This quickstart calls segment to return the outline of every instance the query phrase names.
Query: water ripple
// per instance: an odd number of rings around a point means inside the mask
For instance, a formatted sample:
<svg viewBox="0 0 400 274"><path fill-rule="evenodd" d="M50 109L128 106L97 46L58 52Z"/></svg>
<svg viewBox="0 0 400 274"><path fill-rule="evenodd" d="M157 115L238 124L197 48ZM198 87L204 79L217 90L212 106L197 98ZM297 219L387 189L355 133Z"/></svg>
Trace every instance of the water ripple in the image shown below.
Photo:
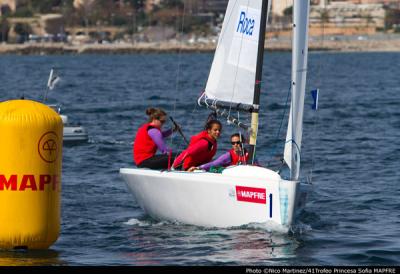
<svg viewBox="0 0 400 274"><path fill-rule="evenodd" d="M174 54L157 54L118 56L87 55L75 56L3 56L0 67L3 74L0 95L0 101L18 98L23 95L27 98L38 100L42 98L50 67L57 67L63 80L49 95L49 102L60 102L71 121L84 125L89 130L89 143L63 147L62 202L62 220L60 237L49 252L0 253L0 265L264 265L398 265L400 261L400 214L399 193L400 125L398 72L400 68L400 55L396 53L311 53L308 72L307 90L320 88L320 110L310 112L311 98L306 93L302 150L303 177L312 178L313 188L309 203L290 233L286 234L267 230L265 224L252 224L224 229L195 227L177 223L153 220L142 211L119 175L119 168L133 166L131 151L135 130L146 121L145 111L148 106L164 107L181 125L186 135L190 136L201 129L209 112L196 106L196 99L204 89L212 59L212 54L186 54L178 57ZM267 53L263 70L265 83L262 88L259 137L258 142L258 158L265 162L281 153L285 142L288 110L284 110L290 79L291 54L286 53ZM229 136L238 129L225 124L220 143L221 151L229 148ZM182 144L176 136L171 144L176 149L182 149ZM243 114L240 119L247 122L250 118Z"/></svg>

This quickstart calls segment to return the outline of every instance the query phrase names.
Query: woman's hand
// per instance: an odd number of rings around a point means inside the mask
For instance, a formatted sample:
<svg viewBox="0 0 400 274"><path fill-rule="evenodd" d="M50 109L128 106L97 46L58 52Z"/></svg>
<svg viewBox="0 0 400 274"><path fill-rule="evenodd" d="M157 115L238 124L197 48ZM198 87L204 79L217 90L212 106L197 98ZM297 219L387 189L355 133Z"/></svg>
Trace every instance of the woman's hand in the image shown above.
<svg viewBox="0 0 400 274"><path fill-rule="evenodd" d="M175 122L174 125L173 130L172 128L173 132L179 131L177 130L181 130L181 126Z"/></svg>
<svg viewBox="0 0 400 274"><path fill-rule="evenodd" d="M192 172L196 170L200 170L200 168L194 166L192 167L191 167L186 171L191 172Z"/></svg>

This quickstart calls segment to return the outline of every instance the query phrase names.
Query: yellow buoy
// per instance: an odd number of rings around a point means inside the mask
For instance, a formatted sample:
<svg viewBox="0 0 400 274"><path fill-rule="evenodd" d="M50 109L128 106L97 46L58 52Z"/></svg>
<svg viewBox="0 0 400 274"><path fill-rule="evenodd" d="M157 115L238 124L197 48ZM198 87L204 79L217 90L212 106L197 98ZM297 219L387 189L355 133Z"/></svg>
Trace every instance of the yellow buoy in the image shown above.
<svg viewBox="0 0 400 274"><path fill-rule="evenodd" d="M13 100L0 103L0 249L26 248L31 249L46 249L58 239L60 228L60 207L63 125L61 118L54 110L43 104L28 100Z"/></svg>

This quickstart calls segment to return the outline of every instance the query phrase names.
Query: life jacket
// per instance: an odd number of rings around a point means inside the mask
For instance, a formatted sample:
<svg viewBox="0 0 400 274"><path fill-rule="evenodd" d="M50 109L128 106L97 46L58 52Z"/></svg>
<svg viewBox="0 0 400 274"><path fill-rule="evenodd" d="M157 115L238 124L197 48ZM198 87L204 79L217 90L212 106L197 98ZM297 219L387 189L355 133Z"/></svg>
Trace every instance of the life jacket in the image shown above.
<svg viewBox="0 0 400 274"><path fill-rule="evenodd" d="M203 139L207 141L208 143L208 149L201 152L200 154L196 155L188 155L184 160L183 165L183 169L186 170L191 167L194 166L198 166L205 163L210 162L215 155L217 150L217 141L208 135L207 131L203 131L198 134L192 137L190 141L187 149L183 151L181 155L184 155L189 148L194 145L198 142ZM177 161L179 157L180 156L178 156ZM177 163L178 165L181 163Z"/></svg>
<svg viewBox="0 0 400 274"><path fill-rule="evenodd" d="M138 129L136 136L133 146L133 156L135 164L138 165L145 160L154 156L157 150L157 146L149 135L148 132L149 129L154 128L159 129L149 123L147 123L143 125Z"/></svg>
<svg viewBox="0 0 400 274"><path fill-rule="evenodd" d="M246 164L248 159L249 154L248 153L246 150L244 151L243 155L240 155L236 154L234 149L230 149L229 152L231 157L231 161L230 165Z"/></svg>

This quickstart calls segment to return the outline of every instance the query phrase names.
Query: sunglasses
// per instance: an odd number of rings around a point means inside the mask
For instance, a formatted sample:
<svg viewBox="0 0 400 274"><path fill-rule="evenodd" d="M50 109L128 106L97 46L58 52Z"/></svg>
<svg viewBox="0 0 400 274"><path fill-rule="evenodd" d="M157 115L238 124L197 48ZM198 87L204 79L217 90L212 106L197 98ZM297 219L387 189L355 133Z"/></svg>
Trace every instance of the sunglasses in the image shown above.
<svg viewBox="0 0 400 274"><path fill-rule="evenodd" d="M163 124L167 121L164 119L159 119L160 123Z"/></svg>
<svg viewBox="0 0 400 274"><path fill-rule="evenodd" d="M236 145L234 144L240 145L242 143L239 141L235 141L237 142L231 142L232 145Z"/></svg>

